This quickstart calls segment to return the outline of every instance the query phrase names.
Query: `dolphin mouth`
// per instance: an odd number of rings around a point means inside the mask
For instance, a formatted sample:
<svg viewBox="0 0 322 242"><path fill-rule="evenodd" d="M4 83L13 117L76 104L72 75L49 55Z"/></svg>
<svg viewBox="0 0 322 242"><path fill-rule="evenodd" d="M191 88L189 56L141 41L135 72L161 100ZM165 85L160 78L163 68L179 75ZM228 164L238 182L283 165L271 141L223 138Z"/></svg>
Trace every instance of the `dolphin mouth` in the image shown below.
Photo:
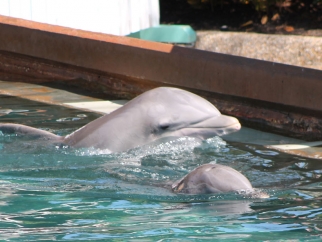
<svg viewBox="0 0 322 242"><path fill-rule="evenodd" d="M238 119L233 117L224 115L220 115L220 116L210 118L194 124L188 127L186 127L180 130L181 135L198 137L201 138L205 139L206 138L210 138L216 136L221 136L229 134L237 131L241 129L241 125L238 120Z"/></svg>
<svg viewBox="0 0 322 242"><path fill-rule="evenodd" d="M197 123L190 126L192 128L204 128L223 129L233 129L237 131L238 130L241 128L241 124L239 122L237 118L229 116L224 115L220 115L220 116L210 118Z"/></svg>

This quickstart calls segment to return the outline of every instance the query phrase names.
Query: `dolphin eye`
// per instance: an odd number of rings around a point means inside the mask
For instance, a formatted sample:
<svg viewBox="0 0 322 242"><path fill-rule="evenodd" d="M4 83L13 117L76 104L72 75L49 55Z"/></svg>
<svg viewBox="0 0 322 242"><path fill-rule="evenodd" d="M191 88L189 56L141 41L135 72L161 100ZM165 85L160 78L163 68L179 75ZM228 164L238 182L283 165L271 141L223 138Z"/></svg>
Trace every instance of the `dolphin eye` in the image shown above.
<svg viewBox="0 0 322 242"><path fill-rule="evenodd" d="M165 130L169 128L171 126L168 124L163 124L159 125L159 127L161 130Z"/></svg>

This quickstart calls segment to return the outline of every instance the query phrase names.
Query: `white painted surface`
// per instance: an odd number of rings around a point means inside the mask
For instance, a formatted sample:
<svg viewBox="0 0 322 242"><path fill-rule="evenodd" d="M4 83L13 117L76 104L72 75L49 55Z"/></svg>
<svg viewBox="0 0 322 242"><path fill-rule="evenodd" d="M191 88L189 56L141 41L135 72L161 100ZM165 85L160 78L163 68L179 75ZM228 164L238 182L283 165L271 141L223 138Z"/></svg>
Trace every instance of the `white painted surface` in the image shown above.
<svg viewBox="0 0 322 242"><path fill-rule="evenodd" d="M267 146L270 148L281 150L291 150L306 149L311 147L320 146L322 145L322 141L317 141L313 142L305 142L298 144L287 144L273 145Z"/></svg>
<svg viewBox="0 0 322 242"><path fill-rule="evenodd" d="M129 100L113 100L111 101L97 101L81 102L77 102L63 103L66 105L70 106L74 108L90 110L92 111L104 113L110 113L119 108L123 106ZM0 115L1 117L1 113Z"/></svg>
<svg viewBox="0 0 322 242"><path fill-rule="evenodd" d="M124 35L150 27L159 25L159 20L160 16L159 9L159 0L0 0L0 15L4 15L19 18L45 23L98 32L117 35Z"/></svg>

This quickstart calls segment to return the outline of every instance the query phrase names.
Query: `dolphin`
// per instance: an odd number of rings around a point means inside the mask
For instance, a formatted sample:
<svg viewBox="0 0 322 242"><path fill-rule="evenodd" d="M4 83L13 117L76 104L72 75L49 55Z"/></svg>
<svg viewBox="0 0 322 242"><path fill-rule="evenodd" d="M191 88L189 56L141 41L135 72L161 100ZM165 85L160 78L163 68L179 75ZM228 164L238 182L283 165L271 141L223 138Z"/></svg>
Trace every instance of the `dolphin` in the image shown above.
<svg viewBox="0 0 322 242"><path fill-rule="evenodd" d="M168 87L160 87L148 91L138 96L120 108L91 122L72 133L66 136L59 136L46 131L19 124L12 124L6 123L0 124L0 131L5 132L12 132L25 135L29 135L55 143L59 143L68 146L78 148L82 147L87 148L91 147L112 152L121 152L150 143L164 137L174 137L191 136L203 139L226 134L237 131L242 127L236 118L221 114L215 106L203 98L190 92L176 88Z"/></svg>
<svg viewBox="0 0 322 242"><path fill-rule="evenodd" d="M172 190L177 193L199 194L218 193L226 192L239 191L253 192L254 190L249 180L242 174L236 170L230 167L224 165L216 164L205 164L198 167L192 171L187 175L172 185Z"/></svg>

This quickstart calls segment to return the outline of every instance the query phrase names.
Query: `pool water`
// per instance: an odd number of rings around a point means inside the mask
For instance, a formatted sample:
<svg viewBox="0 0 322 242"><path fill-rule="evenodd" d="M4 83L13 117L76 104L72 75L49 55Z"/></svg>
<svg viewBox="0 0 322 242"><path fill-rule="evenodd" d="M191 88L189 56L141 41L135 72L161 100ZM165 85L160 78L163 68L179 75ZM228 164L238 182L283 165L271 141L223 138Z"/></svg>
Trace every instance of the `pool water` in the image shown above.
<svg viewBox="0 0 322 242"><path fill-rule="evenodd" d="M266 149L262 146L228 141L218 137L202 141L186 137L155 143L123 153L109 154L91 149L73 149L45 144L19 136L0 133L0 241L73 241L82 240L105 241L198 241L204 239L226 241L272 241L276 240L291 241L320 241L322 236L322 161L293 156ZM250 180L254 187L259 188L271 196L267 199L251 198L233 193L214 195L181 195L173 194L170 189L171 184L198 166L210 162L228 165L240 171ZM98 117L97 114L56 106L52 106L8 96L0 96L0 122L11 122L24 124L48 130L61 135L69 133Z"/></svg>

